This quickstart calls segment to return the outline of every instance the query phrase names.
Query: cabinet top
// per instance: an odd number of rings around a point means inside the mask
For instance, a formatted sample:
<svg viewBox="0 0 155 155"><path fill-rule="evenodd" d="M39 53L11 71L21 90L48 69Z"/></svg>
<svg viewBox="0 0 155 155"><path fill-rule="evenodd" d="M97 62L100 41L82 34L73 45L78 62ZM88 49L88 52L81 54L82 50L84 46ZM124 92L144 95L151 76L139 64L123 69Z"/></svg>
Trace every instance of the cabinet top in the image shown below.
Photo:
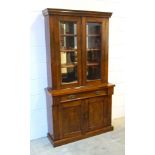
<svg viewBox="0 0 155 155"><path fill-rule="evenodd" d="M77 10L60 9L58 9L52 8L48 8L42 11L42 12L44 16L51 15L63 15L67 16L65 15L80 16L89 16L94 17L92 16L97 17L104 17L108 18L111 17L112 13L110 12L103 12L93 11Z"/></svg>

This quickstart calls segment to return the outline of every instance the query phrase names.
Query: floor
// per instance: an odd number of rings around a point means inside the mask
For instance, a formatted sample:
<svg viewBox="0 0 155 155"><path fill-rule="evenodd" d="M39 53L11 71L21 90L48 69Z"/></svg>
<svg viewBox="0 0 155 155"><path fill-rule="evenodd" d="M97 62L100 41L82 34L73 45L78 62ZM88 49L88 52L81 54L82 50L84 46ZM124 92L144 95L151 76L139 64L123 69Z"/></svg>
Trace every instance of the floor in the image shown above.
<svg viewBox="0 0 155 155"><path fill-rule="evenodd" d="M81 140L68 144L54 148L53 147L47 137L34 140L31 141L31 155L125 155L125 122L124 118L119 118L113 120L114 131L102 134L96 136Z"/></svg>

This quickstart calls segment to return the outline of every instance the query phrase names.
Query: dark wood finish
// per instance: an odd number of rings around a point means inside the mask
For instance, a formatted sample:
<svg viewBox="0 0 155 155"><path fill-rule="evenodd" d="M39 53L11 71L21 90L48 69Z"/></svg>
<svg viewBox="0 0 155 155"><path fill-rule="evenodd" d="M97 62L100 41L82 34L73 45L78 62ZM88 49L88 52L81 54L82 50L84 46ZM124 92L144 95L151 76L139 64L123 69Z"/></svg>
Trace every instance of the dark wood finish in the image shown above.
<svg viewBox="0 0 155 155"><path fill-rule="evenodd" d="M81 38L82 42L82 46L81 44L82 50L82 61L83 59L82 68L82 76L83 80L82 81L82 85L84 85L85 87L86 76L84 76L86 72L86 65L87 61L85 60L86 58L86 24L85 26L86 22L86 17L84 17L80 20L82 20L82 40Z"/></svg>
<svg viewBox="0 0 155 155"><path fill-rule="evenodd" d="M109 104L105 101L106 99L106 97L104 97L100 96L102 97L96 97L87 99L86 102L88 107L87 118L88 124L87 129L88 131L100 129L104 127L105 125L106 127L107 113L106 115L107 111L107 104Z"/></svg>
<svg viewBox="0 0 155 155"><path fill-rule="evenodd" d="M76 136L81 135L82 118L82 106L81 101L77 100L78 101L66 102L62 104L61 103L61 108L60 121L62 126L61 130L62 132L62 136L63 138L72 137Z"/></svg>
<svg viewBox="0 0 155 155"><path fill-rule="evenodd" d="M57 61L58 63L58 70L59 68L58 74L59 78L57 79L60 79L59 82L59 87L61 88L76 87L81 85L81 77L80 79L81 75L81 51L80 46L81 32L80 28L81 30L81 21L79 17L75 17L61 16L55 16L56 20L56 30L57 34L56 36L57 44L56 51L58 55L58 58L55 60L59 60ZM60 42L59 35L60 37L59 26L59 22L61 21L76 22L77 24L77 45L78 61L78 79L76 83L72 83L67 85L62 85L61 82L62 78L61 80L61 67L60 61L61 63L60 56Z"/></svg>
<svg viewBox="0 0 155 155"><path fill-rule="evenodd" d="M107 18L111 17L112 13L110 12L105 12L93 11L77 10L60 9L54 9L48 8L44 10L43 9L43 14L44 16L51 15L57 15L72 16L79 16L77 17L81 16L90 17L96 17L94 18L99 17L103 17Z"/></svg>
<svg viewBox="0 0 155 155"><path fill-rule="evenodd" d="M102 27L101 30L101 63L102 61L101 66L102 73L101 75L101 79L97 80L87 81L85 78L85 85L93 85L105 83L108 83L107 77L108 75L108 68L107 70L108 64L108 51L107 44L106 40L108 39L107 36L108 27L106 27L106 22L108 21L104 18L96 18L88 17L90 18L86 18L85 25L87 22L100 23ZM87 52L84 53L86 53L85 58L85 62L87 62ZM85 70L84 72L86 75L86 67L83 69ZM86 50L89 50L87 49L86 48L85 46L85 49Z"/></svg>
<svg viewBox="0 0 155 155"><path fill-rule="evenodd" d="M72 142L86 138L100 134L110 131L112 131L114 129L113 126L109 126L105 127L101 129L96 130L88 132L84 132L86 133L78 136L66 138L61 139L57 140L54 140L53 136L49 133L48 134L49 139L53 145L54 147L58 146Z"/></svg>
<svg viewBox="0 0 155 155"><path fill-rule="evenodd" d="M65 95L61 97L60 98L61 103L62 102L73 101L81 99L92 98L90 97L104 96L108 94L107 90L96 90L96 91L81 93L73 94Z"/></svg>
<svg viewBox="0 0 155 155"><path fill-rule="evenodd" d="M108 39L109 19L113 13L100 12L92 11L73 10L51 9L46 9L42 12L45 17L45 31L46 41L47 61L48 83L48 87L44 90L46 90L47 102L48 124L48 136L54 146L57 146L85 138L113 130L111 123L112 103L112 96L115 85L108 83ZM86 26L87 22L96 23L101 23L101 49L97 48L87 48L86 37L98 37L100 34L90 33L88 36L86 33ZM61 68L64 68L70 72L77 64L77 81L66 82L62 82ZM74 22L77 24L76 29L77 34L73 34L71 30L66 34L60 34L60 22ZM75 39L74 42L77 46L75 49L71 47L61 49L60 47L60 36L67 37L77 37L77 43ZM101 78L93 80L87 80L87 66L94 67L101 67ZM87 51L97 52L101 52L101 63L99 66L98 62L87 62ZM66 63L61 62L61 52L64 52L66 56L72 52L77 52L77 60L73 63L65 59ZM61 40L64 44L65 41Z"/></svg>
<svg viewBox="0 0 155 155"><path fill-rule="evenodd" d="M102 60L103 64L102 68L103 72L102 77L102 82L104 83L108 83L108 46L109 36L108 38L109 34L109 21L108 19L104 19L103 23L103 27L102 32L104 34L103 37L103 46L102 48L104 48L101 50L105 51L103 53Z"/></svg>
<svg viewBox="0 0 155 155"><path fill-rule="evenodd" d="M108 93L112 88L112 91L114 86L116 85L112 84L109 84L111 83L106 84L103 83L100 85L83 86L74 88L62 89L58 90L54 90L48 87L47 90L48 93L51 94L53 95L51 96L59 96L67 94L78 93L80 92L83 93L95 90L102 89L103 89L103 88L108 90Z"/></svg>

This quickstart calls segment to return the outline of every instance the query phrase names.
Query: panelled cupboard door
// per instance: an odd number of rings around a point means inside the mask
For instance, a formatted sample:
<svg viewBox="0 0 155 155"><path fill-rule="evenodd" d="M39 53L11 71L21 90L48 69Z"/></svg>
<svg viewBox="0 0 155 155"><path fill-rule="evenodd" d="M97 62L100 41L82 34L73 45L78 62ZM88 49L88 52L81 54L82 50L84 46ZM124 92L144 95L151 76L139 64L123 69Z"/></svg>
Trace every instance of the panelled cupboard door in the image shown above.
<svg viewBox="0 0 155 155"><path fill-rule="evenodd" d="M74 101L63 103L61 105L60 118L61 126L61 130L62 136L63 138L72 137L76 136L81 135L82 129L82 101L80 100L76 101Z"/></svg>
<svg viewBox="0 0 155 155"><path fill-rule="evenodd" d="M59 71L58 74L60 78L59 85L60 88L65 88L79 86L81 85L81 29L81 19L80 17L62 16L56 16L55 19L56 19L56 23L55 28L57 36L55 39L55 42L59 45L55 47L58 57L58 67Z"/></svg>
<svg viewBox="0 0 155 155"><path fill-rule="evenodd" d="M88 108L87 125L87 131L96 130L104 127L105 125L106 127L107 121L107 115L108 117L107 112L108 105L107 98L105 97L95 97L93 98L87 99L86 102Z"/></svg>
<svg viewBox="0 0 155 155"><path fill-rule="evenodd" d="M82 52L83 66L83 73L84 85L95 84L100 84L106 82L107 82L108 74L107 68L108 62L108 37L108 19L104 18L91 18L83 17L82 23L84 30L83 28L82 37L83 41L81 42L83 43L82 48L83 54Z"/></svg>

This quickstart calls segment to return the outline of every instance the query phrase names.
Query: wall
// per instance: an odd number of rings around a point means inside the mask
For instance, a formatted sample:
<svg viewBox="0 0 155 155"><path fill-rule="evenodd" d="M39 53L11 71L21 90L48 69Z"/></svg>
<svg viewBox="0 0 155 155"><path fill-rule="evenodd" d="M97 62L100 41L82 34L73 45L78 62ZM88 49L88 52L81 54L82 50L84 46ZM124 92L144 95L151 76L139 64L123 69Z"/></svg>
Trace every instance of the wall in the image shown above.
<svg viewBox="0 0 155 155"><path fill-rule="evenodd" d="M30 107L31 113L30 122L31 130L30 135L31 133L31 139L42 137L46 135L47 128L46 111L46 101L44 89L45 88L47 87L47 82L46 63L46 58L45 45L44 28L44 24L43 17L41 13L41 11L33 11L31 17L31 54L31 82L30 87L31 85L30 94L31 92L30 99Z"/></svg>
<svg viewBox="0 0 155 155"><path fill-rule="evenodd" d="M123 71L123 59L124 55L123 38L125 26L126 19L123 13L123 6L122 2L120 3L121 0L108 0L110 1L102 0L94 0L90 1L86 0L73 1L69 0L64 2L65 1L57 0L58 1L51 0L40 2L33 0L31 6L31 12L30 17L31 21L31 37L30 41L31 47L31 79L30 105L31 116L30 117L30 124L31 128L30 133L31 139L34 139L46 136L47 132L46 108L46 104L44 88L47 88L46 65L45 39L44 32L44 19L41 11L46 8L60 8L86 10L106 11L113 12L112 18L110 20L110 32L109 49L110 53L109 58L109 82L116 84L115 91L113 98L113 113L112 117L115 118L124 116L124 85L125 85Z"/></svg>

